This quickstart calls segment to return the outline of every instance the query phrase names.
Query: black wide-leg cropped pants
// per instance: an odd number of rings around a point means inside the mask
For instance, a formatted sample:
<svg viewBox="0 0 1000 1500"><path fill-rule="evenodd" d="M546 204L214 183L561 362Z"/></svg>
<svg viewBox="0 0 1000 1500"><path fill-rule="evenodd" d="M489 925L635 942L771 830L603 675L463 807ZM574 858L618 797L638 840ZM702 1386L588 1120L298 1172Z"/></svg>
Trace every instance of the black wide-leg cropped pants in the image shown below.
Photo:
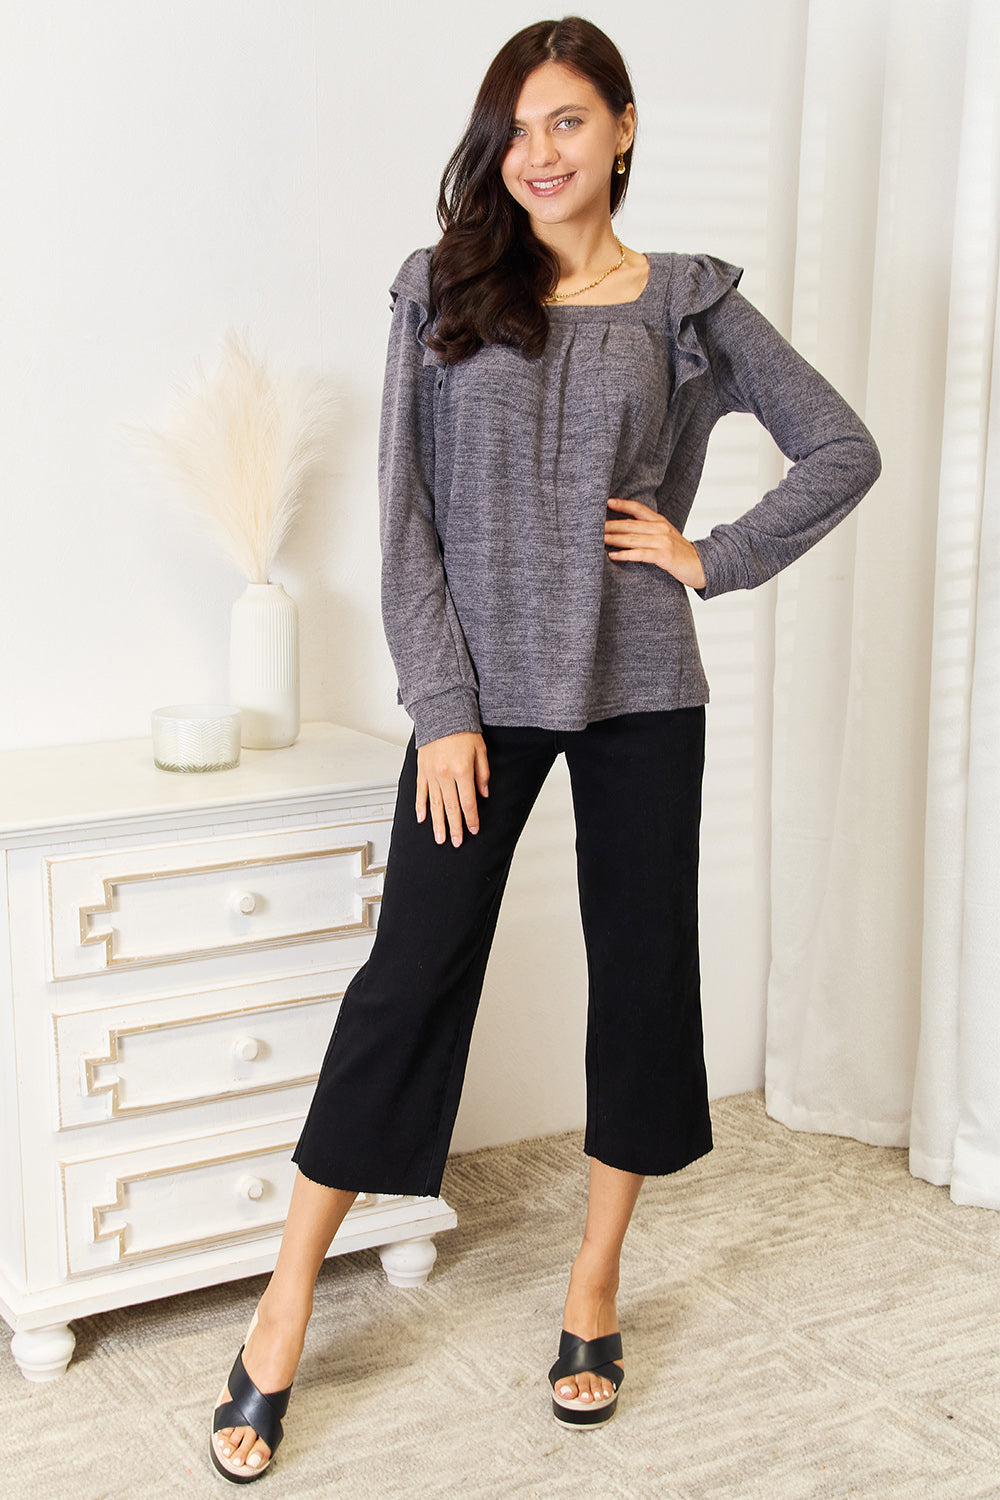
<svg viewBox="0 0 1000 1500"><path fill-rule="evenodd" d="M480 831L456 846L435 844L430 817L418 825L415 815L416 754L411 740L401 776L377 932L369 959L348 986L294 1159L306 1178L333 1188L419 1195L437 1195L457 1112L474 1021L505 884L517 841L547 773L560 751L566 754L575 812L579 892L589 972L586 1153L609 1166L649 1176L676 1171L712 1149L701 1025L697 924L698 837L704 750L704 709L699 707L611 717L576 733L524 728L484 728L490 768L489 798L480 800Z"/></svg>

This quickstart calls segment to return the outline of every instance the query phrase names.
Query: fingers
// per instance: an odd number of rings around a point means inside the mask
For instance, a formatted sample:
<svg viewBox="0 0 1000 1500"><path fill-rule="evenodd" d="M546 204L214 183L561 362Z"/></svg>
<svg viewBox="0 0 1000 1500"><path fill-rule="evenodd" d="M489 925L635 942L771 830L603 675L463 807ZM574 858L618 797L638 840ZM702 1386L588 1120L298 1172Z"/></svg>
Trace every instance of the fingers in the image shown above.
<svg viewBox="0 0 1000 1500"><path fill-rule="evenodd" d="M430 742L418 750L416 817L422 823L429 807L434 838L438 844L443 844L449 836L455 848L461 845L465 829L474 834L479 830L478 794L488 796L489 769L486 748L481 735L463 732Z"/></svg>
<svg viewBox="0 0 1000 1500"><path fill-rule="evenodd" d="M430 791L430 802L432 823L435 841L443 845L450 831L451 841L456 848L461 844L463 836L463 807L455 782L433 784ZM473 811L473 821L476 826L470 831L478 831L478 821ZM476 804L473 797L473 809Z"/></svg>
<svg viewBox="0 0 1000 1500"><path fill-rule="evenodd" d="M688 587L699 589L705 586L706 576L697 550L670 521L640 502L609 499L608 506L627 512L629 519L606 519L604 539L610 561L644 563L659 567Z"/></svg>
<svg viewBox="0 0 1000 1500"><path fill-rule="evenodd" d="M612 562L643 563L653 565L668 573L680 583L695 590L706 586L706 577L697 548L682 537L661 542L657 541L651 543L647 537L643 545L620 540L609 549L607 555Z"/></svg>
<svg viewBox="0 0 1000 1500"><path fill-rule="evenodd" d="M429 777L424 768L418 751L418 766L415 810L417 823L421 823L425 821L429 808L435 841L442 844L445 840L449 820L449 810L442 784L437 776Z"/></svg>
<svg viewBox="0 0 1000 1500"><path fill-rule="evenodd" d="M609 551L608 556L612 561L645 562L664 567L661 554L650 548L630 548L626 550Z"/></svg>
<svg viewBox="0 0 1000 1500"><path fill-rule="evenodd" d="M637 517L633 519L609 520L605 521L605 540L615 539L660 537L673 539L681 537L682 533L667 519L651 512L649 518Z"/></svg>
<svg viewBox="0 0 1000 1500"><path fill-rule="evenodd" d="M606 546L613 546L619 549L638 546L656 547L666 554L679 543L684 541L680 533L666 519L657 517L654 521L608 521L605 526L604 540Z"/></svg>
<svg viewBox="0 0 1000 1500"><path fill-rule="evenodd" d="M641 545L659 545L662 549L674 544L676 538L661 529L650 526L642 530L623 527L613 530L607 529L605 535L605 545L623 547Z"/></svg>
<svg viewBox="0 0 1000 1500"><path fill-rule="evenodd" d="M474 775L471 774L456 784L460 813L456 818L449 811L449 824L451 831L453 844L458 845L462 839L462 817L470 833L479 833L479 818Z"/></svg>
<svg viewBox="0 0 1000 1500"><path fill-rule="evenodd" d="M663 519L659 512L641 502L611 497L607 503L610 508L621 511L636 518L651 518L657 520Z"/></svg>
<svg viewBox="0 0 1000 1500"><path fill-rule="evenodd" d="M670 571L671 557L681 536L674 527L662 517L656 516L652 521L606 521L604 539L606 547L613 548L608 555L614 561L638 561L652 563Z"/></svg>
<svg viewBox="0 0 1000 1500"><path fill-rule="evenodd" d="M475 768L475 778L477 790L482 797L488 798L489 792L489 771L488 758L485 743L481 741L476 749Z"/></svg>
<svg viewBox="0 0 1000 1500"><path fill-rule="evenodd" d="M446 821L446 816L442 794L436 782L430 782L428 786L428 803L434 838L437 843L443 843L445 839Z"/></svg>

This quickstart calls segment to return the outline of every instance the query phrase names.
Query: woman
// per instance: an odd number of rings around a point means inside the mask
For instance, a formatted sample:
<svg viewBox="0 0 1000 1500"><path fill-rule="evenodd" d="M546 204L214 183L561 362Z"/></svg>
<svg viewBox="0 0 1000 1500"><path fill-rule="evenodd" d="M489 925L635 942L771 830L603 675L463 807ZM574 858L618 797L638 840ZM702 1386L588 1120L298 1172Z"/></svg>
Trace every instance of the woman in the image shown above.
<svg viewBox="0 0 1000 1500"><path fill-rule="evenodd" d="M554 756L566 753L574 794L581 903L590 977L587 1049L589 1196L584 1238L570 1274L558 1359L549 1374L555 1418L574 1427L598 1426L612 1416L624 1371L616 1308L620 1249L644 1176L675 1172L712 1148L701 1037L696 914L698 831L706 691L688 599L763 583L847 515L878 475L878 452L859 418L736 291L739 270L709 257L640 254L621 245L611 225L628 183L636 118L627 71L615 47L593 24L571 18L529 26L505 45L487 72L466 133L445 172L439 206L442 241L406 260L395 282L380 450L384 619L404 702L416 726L402 774L378 931L370 959L349 987L295 1158L299 1167L279 1259L213 1420L212 1459L235 1482L258 1478L278 1443L291 1380L301 1355L317 1270L357 1190L435 1195L447 1154L479 992L513 848ZM728 411L753 411L795 465L748 514L694 545L682 535L714 423Z"/></svg>

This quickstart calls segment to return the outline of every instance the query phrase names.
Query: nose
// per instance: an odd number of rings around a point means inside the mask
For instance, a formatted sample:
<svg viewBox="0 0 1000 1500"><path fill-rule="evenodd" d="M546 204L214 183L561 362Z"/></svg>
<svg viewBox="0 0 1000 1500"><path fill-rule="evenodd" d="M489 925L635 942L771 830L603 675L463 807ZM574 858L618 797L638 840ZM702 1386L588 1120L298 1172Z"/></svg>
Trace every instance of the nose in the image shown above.
<svg viewBox="0 0 1000 1500"><path fill-rule="evenodd" d="M540 131L533 134L529 140L528 160L531 167L538 167L550 165L557 159L558 153L552 136L547 131Z"/></svg>

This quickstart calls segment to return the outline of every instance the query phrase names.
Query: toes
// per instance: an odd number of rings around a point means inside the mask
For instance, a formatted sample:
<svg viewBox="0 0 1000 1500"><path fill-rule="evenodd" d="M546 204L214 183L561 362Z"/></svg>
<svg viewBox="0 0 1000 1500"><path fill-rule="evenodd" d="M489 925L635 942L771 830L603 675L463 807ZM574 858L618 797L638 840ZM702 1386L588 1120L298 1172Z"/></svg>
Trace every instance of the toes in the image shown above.
<svg viewBox="0 0 1000 1500"><path fill-rule="evenodd" d="M253 1445L245 1460L247 1467L253 1469L262 1467L267 1461L270 1455L270 1449L258 1439Z"/></svg>
<svg viewBox="0 0 1000 1500"><path fill-rule="evenodd" d="M231 1462L244 1464L251 1468L260 1468L270 1455L270 1450L257 1436L253 1429L249 1428L240 1429L241 1440L232 1457Z"/></svg>
<svg viewBox="0 0 1000 1500"><path fill-rule="evenodd" d="M240 1440L237 1435L238 1429L227 1428L218 1430L215 1434L215 1445L223 1457L229 1458Z"/></svg>
<svg viewBox="0 0 1000 1500"><path fill-rule="evenodd" d="M576 1378L565 1378L557 1384L556 1392L559 1397L565 1400L579 1400L588 1404L598 1400L608 1399L614 1392L611 1383L589 1373L582 1373Z"/></svg>
<svg viewBox="0 0 1000 1500"><path fill-rule="evenodd" d="M611 1380L589 1372L584 1372L575 1377L565 1377L555 1385L555 1394L564 1401L578 1400L587 1405L609 1401L615 1396L615 1386Z"/></svg>
<svg viewBox="0 0 1000 1500"><path fill-rule="evenodd" d="M614 1388L609 1380L589 1373L584 1373L578 1379L580 1400L589 1404L595 1402L608 1400L614 1393Z"/></svg>
<svg viewBox="0 0 1000 1500"><path fill-rule="evenodd" d="M215 1435L220 1452L231 1466L240 1467L248 1463L255 1450L259 1453L256 1461L249 1466L259 1468L270 1451L257 1441L256 1433L250 1428L241 1427L221 1431Z"/></svg>
<svg viewBox="0 0 1000 1500"><path fill-rule="evenodd" d="M256 1433L251 1429L244 1428L240 1430L240 1441L230 1460L233 1464L240 1465L246 1462L248 1456L256 1441Z"/></svg>
<svg viewBox="0 0 1000 1500"><path fill-rule="evenodd" d="M220 1453L227 1457L235 1445L234 1436L237 1430L231 1427L224 1427L216 1431L214 1440ZM222 1406L230 1400L229 1387L224 1387L216 1403L217 1407Z"/></svg>
<svg viewBox="0 0 1000 1500"><path fill-rule="evenodd" d="M215 1433L215 1445L221 1456L229 1460L238 1444L239 1439L237 1430L233 1429L221 1430Z"/></svg>

